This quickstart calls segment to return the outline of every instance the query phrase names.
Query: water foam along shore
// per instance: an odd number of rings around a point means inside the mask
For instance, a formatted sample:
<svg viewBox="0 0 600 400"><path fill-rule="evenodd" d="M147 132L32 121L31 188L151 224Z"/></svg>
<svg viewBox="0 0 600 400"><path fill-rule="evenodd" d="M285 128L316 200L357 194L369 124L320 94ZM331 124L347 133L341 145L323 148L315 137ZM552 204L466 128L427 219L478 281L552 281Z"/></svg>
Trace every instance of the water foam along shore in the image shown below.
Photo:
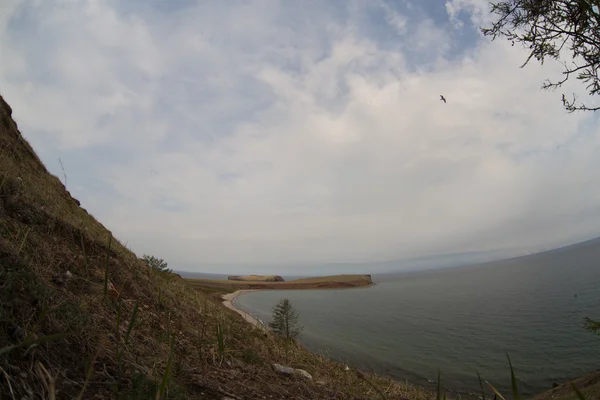
<svg viewBox="0 0 600 400"><path fill-rule="evenodd" d="M224 294L222 297L223 305L241 315L243 319L257 327L264 330L268 330L268 328L258 319L249 313L236 307L235 304L235 299L242 294L251 292L256 291L251 289L247 289L243 290L239 290L235 292L231 293Z"/></svg>

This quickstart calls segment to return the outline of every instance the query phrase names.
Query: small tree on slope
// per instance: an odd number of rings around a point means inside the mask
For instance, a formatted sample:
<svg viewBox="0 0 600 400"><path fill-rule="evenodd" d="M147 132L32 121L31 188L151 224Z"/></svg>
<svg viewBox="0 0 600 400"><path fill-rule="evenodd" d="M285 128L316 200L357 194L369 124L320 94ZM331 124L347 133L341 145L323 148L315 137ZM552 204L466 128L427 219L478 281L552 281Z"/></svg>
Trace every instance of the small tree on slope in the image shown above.
<svg viewBox="0 0 600 400"><path fill-rule="evenodd" d="M269 327L277 334L282 336L288 340L295 339L298 337L303 328L299 324L299 314L289 300L286 298L282 300L274 307L272 316L273 320L269 323Z"/></svg>
<svg viewBox="0 0 600 400"><path fill-rule="evenodd" d="M171 270L167 268L167 263L162 259L160 259L156 257L147 255L143 255L142 260L154 271L159 272L163 272L167 273L172 272Z"/></svg>

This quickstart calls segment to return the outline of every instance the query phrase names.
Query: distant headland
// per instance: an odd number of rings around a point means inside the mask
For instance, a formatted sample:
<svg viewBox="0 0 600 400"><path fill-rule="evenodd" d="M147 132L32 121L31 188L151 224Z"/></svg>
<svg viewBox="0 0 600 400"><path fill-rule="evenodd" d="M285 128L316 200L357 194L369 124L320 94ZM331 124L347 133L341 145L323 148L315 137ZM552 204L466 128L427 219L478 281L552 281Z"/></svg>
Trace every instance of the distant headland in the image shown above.
<svg viewBox="0 0 600 400"><path fill-rule="evenodd" d="M229 275L228 280L240 281L263 282L282 282L286 281L280 276L276 275L264 276L266 275L248 275L246 276L230 276Z"/></svg>
<svg viewBox="0 0 600 400"><path fill-rule="evenodd" d="M297 279L286 281L280 276L276 275L268 276L257 275L237 276L230 276L227 280L192 278L187 278L186 281L197 289L208 291L231 292L242 290L263 290L272 289L283 290L314 289L334 289L368 287L374 285L371 275L365 274L352 274L348 275L336 275L316 277Z"/></svg>

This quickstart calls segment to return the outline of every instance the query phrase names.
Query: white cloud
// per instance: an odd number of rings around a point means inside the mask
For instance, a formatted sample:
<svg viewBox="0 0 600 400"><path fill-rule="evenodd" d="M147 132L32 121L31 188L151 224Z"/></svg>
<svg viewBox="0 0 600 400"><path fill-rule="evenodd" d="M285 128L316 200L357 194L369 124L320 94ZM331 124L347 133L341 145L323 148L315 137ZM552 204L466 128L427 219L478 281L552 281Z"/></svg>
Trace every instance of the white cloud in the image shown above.
<svg viewBox="0 0 600 400"><path fill-rule="evenodd" d="M446 252L532 247L563 243L598 234L600 191L597 175L598 119L590 114L565 115L557 94L539 91L543 78L555 71L535 65L519 70L524 54L506 43L475 40L476 46L457 54L448 54L456 45L440 23L428 17L407 25L403 14L384 7L387 22L390 32L398 34L399 47L383 46L356 21L366 7L357 1L346 13L317 3L245 3L241 7L205 3L164 14L150 8L123 12L107 2L90 1L58 8L42 3L25 11L18 7L1 15L0 54L10 54L10 61L0 63L0 83L24 133L47 161L86 153L85 163L75 164L74 191L88 209L138 252L154 253L177 263L368 261ZM454 0L446 5L453 19L463 9L473 13L473 22L482 20L475 2ZM43 17L44 36L34 28ZM446 105L438 100L441 93L449 100Z"/></svg>
<svg viewBox="0 0 600 400"><path fill-rule="evenodd" d="M450 20L454 23L456 27L463 27L463 22L459 19L460 13L468 14L473 25L480 27L486 25L493 19L489 12L490 8L490 2L486 0L447 0L445 4Z"/></svg>

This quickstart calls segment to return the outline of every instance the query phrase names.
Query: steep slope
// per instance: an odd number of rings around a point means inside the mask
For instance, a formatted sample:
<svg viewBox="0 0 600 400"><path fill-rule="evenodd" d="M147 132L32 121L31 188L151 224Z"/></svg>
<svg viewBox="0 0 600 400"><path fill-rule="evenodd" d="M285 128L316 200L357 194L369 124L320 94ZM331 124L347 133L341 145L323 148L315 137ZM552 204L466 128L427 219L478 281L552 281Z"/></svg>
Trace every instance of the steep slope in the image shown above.
<svg viewBox="0 0 600 400"><path fill-rule="evenodd" d="M430 398L424 390L378 377L345 370L343 365L309 353L295 344L288 350L280 339L251 326L214 299L194 290L174 274L152 274L149 268L113 237L110 232L83 209L56 177L50 175L13 121L9 105L0 96L0 398L30 399L45 398L70 399L75 398L172 399L207 398L259 399L272 398L322 399L377 398L375 387L386 393L387 399ZM305 369L313 376L312 380L282 376L272 369L273 362Z"/></svg>
<svg viewBox="0 0 600 400"><path fill-rule="evenodd" d="M600 399L600 370L558 385L552 389L545 392L534 397L534 400L579 400L579 398L571 386L573 384L577 387L586 398L593 399Z"/></svg>

